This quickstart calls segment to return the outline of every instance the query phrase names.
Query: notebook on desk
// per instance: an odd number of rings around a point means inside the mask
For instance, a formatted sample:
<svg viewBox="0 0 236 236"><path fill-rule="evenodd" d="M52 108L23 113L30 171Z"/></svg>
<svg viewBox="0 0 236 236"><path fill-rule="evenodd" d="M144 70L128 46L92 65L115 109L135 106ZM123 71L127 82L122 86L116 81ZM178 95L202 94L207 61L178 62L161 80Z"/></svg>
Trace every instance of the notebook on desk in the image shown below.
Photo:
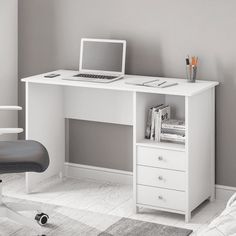
<svg viewBox="0 0 236 236"><path fill-rule="evenodd" d="M153 87L156 88L165 88L178 85L178 83L172 82L168 82L167 80L163 79L146 78L131 78L133 79L128 79L124 82L127 84L139 86Z"/></svg>
<svg viewBox="0 0 236 236"><path fill-rule="evenodd" d="M67 78L63 78L64 80L83 81L87 82L108 83L121 79L124 75L125 69L126 45L126 40L115 40L93 39L88 39L82 38L81 43L80 60L79 73L73 76Z"/></svg>

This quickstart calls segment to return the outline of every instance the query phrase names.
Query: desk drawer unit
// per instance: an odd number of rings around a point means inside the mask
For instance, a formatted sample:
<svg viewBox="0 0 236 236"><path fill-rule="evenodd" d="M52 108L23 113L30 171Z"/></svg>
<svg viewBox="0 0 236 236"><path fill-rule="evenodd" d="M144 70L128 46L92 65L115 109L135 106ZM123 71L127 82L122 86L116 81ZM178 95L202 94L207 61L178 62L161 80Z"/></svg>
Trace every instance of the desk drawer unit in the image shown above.
<svg viewBox="0 0 236 236"><path fill-rule="evenodd" d="M186 170L186 156L185 152L180 151L170 150L155 148L151 148L139 146L137 148L137 164L140 165L154 167L169 169L184 171Z"/></svg>
<svg viewBox="0 0 236 236"><path fill-rule="evenodd" d="M137 185L137 203L142 205L153 206L153 207L169 209L179 211L185 211L185 203L186 205L185 196L185 192L170 190L159 188L151 187L147 186Z"/></svg>
<svg viewBox="0 0 236 236"><path fill-rule="evenodd" d="M185 212L186 208L187 177L186 170L186 154L184 151L163 149L150 147L137 146L136 178L136 201L139 206L144 206L152 208L164 209L168 211L181 212Z"/></svg>
<svg viewBox="0 0 236 236"><path fill-rule="evenodd" d="M180 171L176 171L163 169L144 166L137 166L137 184L149 186L159 187L161 188L172 189L181 191L185 191L186 181L186 176L185 172Z"/></svg>

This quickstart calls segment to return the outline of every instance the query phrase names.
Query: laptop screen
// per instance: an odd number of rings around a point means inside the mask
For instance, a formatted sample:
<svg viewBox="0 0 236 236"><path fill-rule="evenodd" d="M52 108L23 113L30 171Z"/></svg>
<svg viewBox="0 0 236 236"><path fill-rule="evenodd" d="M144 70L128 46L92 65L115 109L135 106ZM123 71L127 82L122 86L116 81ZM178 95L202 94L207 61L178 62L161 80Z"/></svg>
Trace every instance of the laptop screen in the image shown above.
<svg viewBox="0 0 236 236"><path fill-rule="evenodd" d="M97 71L115 72L119 73L123 72L123 61L124 45L124 41L117 42L107 41L100 41L92 40L92 41L84 39L82 42L82 46L81 65L80 70Z"/></svg>

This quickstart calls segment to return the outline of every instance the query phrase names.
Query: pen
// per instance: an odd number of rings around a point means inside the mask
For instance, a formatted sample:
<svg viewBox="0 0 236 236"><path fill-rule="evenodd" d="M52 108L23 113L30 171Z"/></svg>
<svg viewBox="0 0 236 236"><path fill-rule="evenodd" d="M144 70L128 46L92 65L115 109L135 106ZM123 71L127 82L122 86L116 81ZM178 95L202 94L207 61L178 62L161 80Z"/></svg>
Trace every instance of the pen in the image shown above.
<svg viewBox="0 0 236 236"><path fill-rule="evenodd" d="M144 86L148 84L149 83L160 81L157 79L154 80L145 82L140 86Z"/></svg>
<svg viewBox="0 0 236 236"><path fill-rule="evenodd" d="M186 58L186 65L188 66L190 64L189 57L188 55Z"/></svg>
<svg viewBox="0 0 236 236"><path fill-rule="evenodd" d="M172 84L166 85L161 88L165 88L173 86L178 85L178 83L174 83Z"/></svg>
<svg viewBox="0 0 236 236"><path fill-rule="evenodd" d="M196 59L194 55L192 58L191 66L192 65L194 65L195 67L196 63Z"/></svg>
<svg viewBox="0 0 236 236"><path fill-rule="evenodd" d="M193 66L193 74L192 81L195 81L196 79L197 70L197 66L195 66L197 65Z"/></svg>
<svg viewBox="0 0 236 236"><path fill-rule="evenodd" d="M160 86L166 83L166 81L163 82L157 85Z"/></svg>
<svg viewBox="0 0 236 236"><path fill-rule="evenodd" d="M198 64L198 56L196 59L196 67Z"/></svg>

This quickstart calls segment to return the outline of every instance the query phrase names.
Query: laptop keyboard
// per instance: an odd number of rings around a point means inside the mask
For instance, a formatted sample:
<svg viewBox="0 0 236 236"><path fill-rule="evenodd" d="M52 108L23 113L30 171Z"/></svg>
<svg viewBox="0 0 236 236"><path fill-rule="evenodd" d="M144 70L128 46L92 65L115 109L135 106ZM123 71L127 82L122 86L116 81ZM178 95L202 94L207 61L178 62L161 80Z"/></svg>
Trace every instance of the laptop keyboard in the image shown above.
<svg viewBox="0 0 236 236"><path fill-rule="evenodd" d="M117 76L100 75L90 74L78 74L73 77L85 78L100 79L105 79L109 80L117 78Z"/></svg>

